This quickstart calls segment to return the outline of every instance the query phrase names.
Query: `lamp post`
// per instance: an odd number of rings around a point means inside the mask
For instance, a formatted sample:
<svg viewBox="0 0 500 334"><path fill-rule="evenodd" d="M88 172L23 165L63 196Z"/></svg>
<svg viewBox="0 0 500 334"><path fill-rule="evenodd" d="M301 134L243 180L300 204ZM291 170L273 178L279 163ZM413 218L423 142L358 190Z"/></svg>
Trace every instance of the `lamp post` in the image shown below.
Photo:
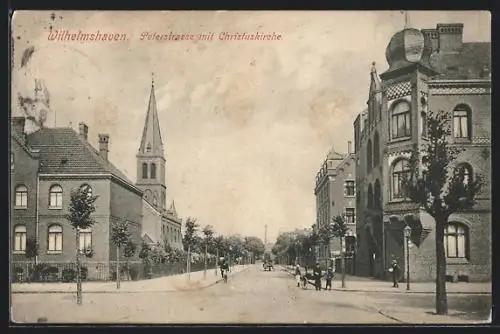
<svg viewBox="0 0 500 334"><path fill-rule="evenodd" d="M233 249L231 245L229 248L229 271L231 271L232 265L231 259L232 255L232 249Z"/></svg>
<svg viewBox="0 0 500 334"><path fill-rule="evenodd" d="M404 232L406 251L406 279L407 285L406 290L410 290L410 275L409 256L409 240L411 233L412 229L408 225L404 227Z"/></svg>

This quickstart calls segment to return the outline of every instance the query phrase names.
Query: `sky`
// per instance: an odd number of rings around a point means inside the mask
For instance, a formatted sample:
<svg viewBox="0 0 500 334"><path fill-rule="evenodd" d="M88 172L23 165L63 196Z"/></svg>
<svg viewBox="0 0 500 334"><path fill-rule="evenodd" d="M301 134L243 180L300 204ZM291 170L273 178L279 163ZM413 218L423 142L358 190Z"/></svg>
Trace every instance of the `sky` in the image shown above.
<svg viewBox="0 0 500 334"><path fill-rule="evenodd" d="M366 105L371 64L374 60L379 74L388 68L384 52L391 37L405 26L405 15L399 11L315 11L259 12L201 11L181 12L53 12L15 12L12 24L14 47L12 78L12 94L33 95L34 79L43 79L51 97L52 123L47 126L72 127L77 131L80 120L89 125L89 140L97 148L98 133L108 133L110 137L109 159L135 183L136 177L136 154L139 147L154 72L155 91L166 160L167 205L174 199L178 214L183 217L197 217L200 225L213 225L218 233L249 235L264 238L265 224L271 241L281 232L312 226L316 218L314 189L316 173L331 148L346 154L348 141L353 141L353 121ZM409 25L414 28L435 28L437 23L464 23L464 41L491 41L491 18L489 12L427 12L409 12ZM53 30L88 33L127 33L126 41L48 41L50 26ZM141 33L216 34L213 41L170 41L141 40ZM253 34L257 32L282 34L281 41L221 41L217 39L220 32ZM27 66L19 66L23 50L34 45L35 50ZM20 115L21 111L13 98L12 116Z"/></svg>

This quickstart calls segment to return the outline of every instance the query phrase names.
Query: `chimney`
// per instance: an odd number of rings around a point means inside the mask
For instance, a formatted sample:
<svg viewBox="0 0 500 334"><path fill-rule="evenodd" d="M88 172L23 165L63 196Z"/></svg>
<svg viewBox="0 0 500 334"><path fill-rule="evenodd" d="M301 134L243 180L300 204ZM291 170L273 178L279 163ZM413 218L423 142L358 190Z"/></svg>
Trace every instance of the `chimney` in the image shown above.
<svg viewBox="0 0 500 334"><path fill-rule="evenodd" d="M109 140L109 135L107 134L99 134L99 153L103 159L104 158L107 162L108 158L108 154L109 150L108 148Z"/></svg>
<svg viewBox="0 0 500 334"><path fill-rule="evenodd" d="M79 125L79 133L80 137L86 141L87 141L88 137L88 127L84 122L80 122Z"/></svg>
<svg viewBox="0 0 500 334"><path fill-rule="evenodd" d="M22 138L26 137L25 136L25 121L26 121L25 117L12 117L11 120L12 131Z"/></svg>
<svg viewBox="0 0 500 334"><path fill-rule="evenodd" d="M462 46L463 40L463 24L459 23L453 24L437 24L437 31L439 35L439 52L456 52L460 50Z"/></svg>
<svg viewBox="0 0 500 334"><path fill-rule="evenodd" d="M348 154L351 154L352 152L352 142L350 141L348 141Z"/></svg>
<svg viewBox="0 0 500 334"><path fill-rule="evenodd" d="M430 42L432 47L432 51L437 51L439 48L439 35L436 29L422 29L421 32L428 38Z"/></svg>

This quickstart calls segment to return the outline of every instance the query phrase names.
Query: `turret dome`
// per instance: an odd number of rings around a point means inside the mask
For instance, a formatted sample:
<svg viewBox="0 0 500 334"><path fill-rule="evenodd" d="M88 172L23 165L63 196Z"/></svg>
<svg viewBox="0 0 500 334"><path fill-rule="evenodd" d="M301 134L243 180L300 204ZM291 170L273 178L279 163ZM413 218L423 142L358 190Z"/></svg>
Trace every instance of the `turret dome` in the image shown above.
<svg viewBox="0 0 500 334"><path fill-rule="evenodd" d="M419 63L428 67L429 67L429 57L432 51L431 43L428 37L419 30L412 28L408 28L396 33L392 38L386 49L386 58L390 67L388 71L390 71L404 67L412 64Z"/></svg>

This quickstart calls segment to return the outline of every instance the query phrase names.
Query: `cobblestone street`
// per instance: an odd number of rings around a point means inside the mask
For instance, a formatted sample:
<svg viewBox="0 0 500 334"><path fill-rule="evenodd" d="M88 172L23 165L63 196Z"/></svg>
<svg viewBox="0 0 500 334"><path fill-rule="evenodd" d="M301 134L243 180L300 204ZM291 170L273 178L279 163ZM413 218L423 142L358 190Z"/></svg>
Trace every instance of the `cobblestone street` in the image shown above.
<svg viewBox="0 0 500 334"><path fill-rule="evenodd" d="M159 292L90 293L84 294L83 305L76 305L74 294L62 293L33 294L29 293L13 294L13 319L18 322L36 322L38 318L45 317L48 323L137 323L164 324L187 323L324 323L393 323L408 322L408 319L397 319L400 304L407 308L415 304L411 314L410 321L417 323L435 321L443 323L443 319L424 313L427 308L432 310L433 295L415 295L409 298L405 295L373 292L366 293L347 291L315 291L311 288L304 290L295 286L295 282L289 273L278 268L272 272L264 272L260 266L253 266L230 277L228 284L219 283L204 289L185 291ZM450 298L450 313L458 313L451 310L457 304L470 304L480 308L476 310L484 314L491 303L490 296L455 296ZM463 317L455 316L444 322L455 321L464 322ZM479 320L471 316L469 312L468 320Z"/></svg>

